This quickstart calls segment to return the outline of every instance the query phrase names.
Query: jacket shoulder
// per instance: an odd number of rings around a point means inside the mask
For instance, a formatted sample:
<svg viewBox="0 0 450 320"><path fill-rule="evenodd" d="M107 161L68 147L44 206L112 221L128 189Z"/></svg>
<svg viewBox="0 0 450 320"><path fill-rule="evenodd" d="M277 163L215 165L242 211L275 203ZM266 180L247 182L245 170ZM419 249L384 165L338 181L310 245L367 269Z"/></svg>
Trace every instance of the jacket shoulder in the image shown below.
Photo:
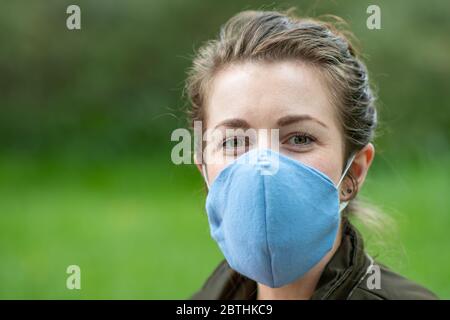
<svg viewBox="0 0 450 320"><path fill-rule="evenodd" d="M434 293L411 280L404 277L381 264L375 263L375 268L365 276L354 290L348 299L360 299L383 300L435 300L439 299ZM375 278L377 277L377 271L379 275L379 279Z"/></svg>

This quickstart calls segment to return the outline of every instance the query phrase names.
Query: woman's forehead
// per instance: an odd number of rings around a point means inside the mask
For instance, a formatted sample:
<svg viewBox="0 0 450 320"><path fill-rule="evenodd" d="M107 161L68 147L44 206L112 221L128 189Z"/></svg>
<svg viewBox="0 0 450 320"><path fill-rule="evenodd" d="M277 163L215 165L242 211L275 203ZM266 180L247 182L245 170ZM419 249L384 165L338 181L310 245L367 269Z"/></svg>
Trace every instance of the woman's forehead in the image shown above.
<svg viewBox="0 0 450 320"><path fill-rule="evenodd" d="M336 120L334 107L331 101L329 90L319 71L310 65L289 61L268 63L260 62L247 62L231 66L222 70L214 77L209 90L206 105L206 112L208 127L213 127L225 119L232 118L244 119L253 127L273 127L280 118L292 115L308 115L330 125Z"/></svg>

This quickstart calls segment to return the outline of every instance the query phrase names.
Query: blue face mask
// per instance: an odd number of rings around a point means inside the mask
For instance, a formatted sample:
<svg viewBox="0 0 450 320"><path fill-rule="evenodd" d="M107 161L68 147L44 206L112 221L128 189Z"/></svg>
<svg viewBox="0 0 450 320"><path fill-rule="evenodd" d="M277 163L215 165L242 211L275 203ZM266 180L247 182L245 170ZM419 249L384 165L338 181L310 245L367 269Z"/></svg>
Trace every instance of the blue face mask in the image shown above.
<svg viewBox="0 0 450 320"><path fill-rule="evenodd" d="M355 157L350 159L337 186L324 174L309 166L269 149L254 149L236 159L222 170L209 188L209 192L206 201L206 208L212 237L218 244L231 268L250 279L271 287L280 287L290 283L301 277L314 266L332 249L340 223L340 213L347 203L339 204L338 187ZM208 184L205 166L202 171Z"/></svg>

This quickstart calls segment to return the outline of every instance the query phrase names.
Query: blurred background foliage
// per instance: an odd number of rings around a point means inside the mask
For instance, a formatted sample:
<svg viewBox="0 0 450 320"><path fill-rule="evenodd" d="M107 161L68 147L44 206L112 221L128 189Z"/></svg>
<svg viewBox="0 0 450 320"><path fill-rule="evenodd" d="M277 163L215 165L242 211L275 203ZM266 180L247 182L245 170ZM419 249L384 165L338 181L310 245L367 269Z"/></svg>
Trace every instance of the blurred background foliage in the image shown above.
<svg viewBox="0 0 450 320"><path fill-rule="evenodd" d="M201 177L193 166L175 166L170 161L170 134L175 128L187 126L184 111L186 104L182 97L183 82L195 48L216 35L221 24L238 11L246 9L285 9L295 5L303 15L335 14L345 19L356 36L378 93L381 125L376 143L377 156L362 194L396 217L398 230L382 237L390 240L381 245L363 228L371 252L396 270L427 286L444 298L450 298L449 214L450 122L450 1L280 1L132 0L124 1L8 0L0 3L0 191L0 298L185 298L197 290L222 257L211 238L203 208L204 194ZM70 264L79 264L82 271L82 290L70 291L65 288L65 268ZM81 6L81 31L69 31L66 27L66 8L70 3ZM366 29L367 7L376 3L382 10L381 30Z"/></svg>

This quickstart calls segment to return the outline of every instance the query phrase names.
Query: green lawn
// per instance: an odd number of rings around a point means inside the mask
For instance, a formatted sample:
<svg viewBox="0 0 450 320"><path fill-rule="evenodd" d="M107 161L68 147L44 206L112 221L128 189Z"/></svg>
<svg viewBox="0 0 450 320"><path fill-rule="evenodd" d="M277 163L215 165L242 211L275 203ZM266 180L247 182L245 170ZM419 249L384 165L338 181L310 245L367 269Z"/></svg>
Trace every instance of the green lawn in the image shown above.
<svg viewBox="0 0 450 320"><path fill-rule="evenodd" d="M0 298L75 299L99 298L148 299L185 298L197 290L221 258L221 254L210 236L206 217L203 210L204 192L202 181L194 167L175 167L165 158L78 161L38 160L2 156L0 163ZM386 243L381 247L368 235L367 240L372 254L379 254L380 259L405 275L427 286L443 298L450 298L450 229L449 160L444 160L429 166L411 166L407 168L391 170L380 170L371 174L364 189L365 196L392 212L397 221L398 233L384 236ZM81 290L66 290L66 267L72 263L81 267Z"/></svg>

